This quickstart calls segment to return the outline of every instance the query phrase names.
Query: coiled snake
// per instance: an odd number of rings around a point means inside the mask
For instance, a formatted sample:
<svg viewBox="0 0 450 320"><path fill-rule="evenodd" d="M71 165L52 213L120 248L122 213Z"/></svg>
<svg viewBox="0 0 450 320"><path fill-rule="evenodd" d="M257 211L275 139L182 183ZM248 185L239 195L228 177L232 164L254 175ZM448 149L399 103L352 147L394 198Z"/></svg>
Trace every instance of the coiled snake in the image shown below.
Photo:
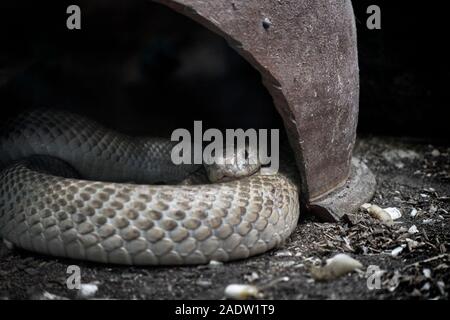
<svg viewBox="0 0 450 320"><path fill-rule="evenodd" d="M244 258L264 252L277 246L293 232L299 216L298 185L294 166L287 161L281 163L279 173L272 175L255 174L225 182L194 184L173 184L189 177L198 167L188 165L176 166L170 161L172 142L160 139L132 138L106 129L95 122L67 112L35 110L25 113L10 121L0 131L0 237L24 249L48 255L108 263L142 265L200 264L213 260L225 261Z"/></svg>

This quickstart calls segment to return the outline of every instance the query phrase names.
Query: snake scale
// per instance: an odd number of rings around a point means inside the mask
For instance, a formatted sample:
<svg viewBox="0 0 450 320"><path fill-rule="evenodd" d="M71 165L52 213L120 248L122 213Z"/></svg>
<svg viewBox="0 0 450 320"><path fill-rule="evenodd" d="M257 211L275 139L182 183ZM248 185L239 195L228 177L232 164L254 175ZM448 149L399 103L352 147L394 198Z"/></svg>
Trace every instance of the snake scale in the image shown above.
<svg viewBox="0 0 450 320"><path fill-rule="evenodd" d="M281 162L279 173L271 175L256 174L226 182L191 184L176 184L199 168L188 165L176 166L171 162L170 153L173 142L156 138L133 138L110 130L89 119L64 111L35 110L24 113L7 122L0 130L0 237L21 248L47 255L114 264L139 265L203 264L213 260L226 261L244 258L265 252L279 245L293 232L299 217L298 183L295 167L287 161Z"/></svg>

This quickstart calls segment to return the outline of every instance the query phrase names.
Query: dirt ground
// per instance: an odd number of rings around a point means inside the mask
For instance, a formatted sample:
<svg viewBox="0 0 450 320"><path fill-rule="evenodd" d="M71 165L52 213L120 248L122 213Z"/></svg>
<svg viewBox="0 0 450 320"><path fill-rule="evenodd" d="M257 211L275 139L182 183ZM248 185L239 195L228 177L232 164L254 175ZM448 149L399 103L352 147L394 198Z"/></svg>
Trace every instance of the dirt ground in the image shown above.
<svg viewBox="0 0 450 320"><path fill-rule="evenodd" d="M321 223L309 216L303 216L295 232L282 248L262 255L242 261L215 266L154 268L116 267L41 256L15 249L11 250L0 244L0 299L38 299L87 298L75 290L69 290L66 285L67 267L76 263L81 269L82 283L94 285L99 290L90 298L103 299L220 299L224 297L224 288L231 283L251 284L260 288L266 299L448 299L450 283L449 255L450 239L450 148L446 146L430 145L414 141L368 137L358 140L355 154L366 162L376 175L378 184L375 196L371 203L376 204L383 208L394 207L399 209L403 215L390 227L372 218L362 209L345 221L337 224ZM311 277L311 268L322 264L337 253L345 253L360 261L364 268L335 280L317 281ZM372 290L368 288L368 270L375 270L371 266L379 266L380 286Z"/></svg>

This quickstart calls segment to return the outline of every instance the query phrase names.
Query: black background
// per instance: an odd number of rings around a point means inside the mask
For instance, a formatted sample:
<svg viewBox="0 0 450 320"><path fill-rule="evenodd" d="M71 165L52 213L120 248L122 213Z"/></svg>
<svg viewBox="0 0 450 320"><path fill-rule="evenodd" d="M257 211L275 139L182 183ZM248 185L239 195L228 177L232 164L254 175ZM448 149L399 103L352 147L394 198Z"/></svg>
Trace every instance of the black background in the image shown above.
<svg viewBox="0 0 450 320"><path fill-rule="evenodd" d="M447 12L445 2L433 1L384 1L352 0L357 18L359 56L361 83L360 114L359 132L388 135L420 137L432 137L436 140L448 141L450 131L449 102L448 98L450 73L448 42L450 29L445 14ZM373 31L366 29L366 9L371 4L378 4L382 12L382 29Z"/></svg>
<svg viewBox="0 0 450 320"><path fill-rule="evenodd" d="M132 134L157 134L191 124L193 120L203 119L210 127L273 127L281 125L270 97L260 82L258 74L219 37L186 18L162 6L146 1L3 1L0 5L0 94L1 116L5 117L31 107L47 107L80 110L105 123ZM450 70L448 59L448 29L443 2L381 1L353 0L357 24L361 85L359 133L421 138L425 142L449 142L448 89ZM82 31L70 31L66 29L67 4L79 4L82 9ZM367 30L367 7L372 4L380 5L382 13L382 30Z"/></svg>

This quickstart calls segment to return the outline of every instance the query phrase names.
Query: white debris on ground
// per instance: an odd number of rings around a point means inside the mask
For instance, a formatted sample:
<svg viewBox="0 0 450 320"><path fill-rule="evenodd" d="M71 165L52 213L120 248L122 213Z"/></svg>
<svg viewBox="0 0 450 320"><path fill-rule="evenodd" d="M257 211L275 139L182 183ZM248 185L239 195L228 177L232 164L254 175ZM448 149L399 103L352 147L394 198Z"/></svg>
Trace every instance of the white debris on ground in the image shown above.
<svg viewBox="0 0 450 320"><path fill-rule="evenodd" d="M415 225L411 226L408 230L408 233L411 234L415 234L419 232L416 226L417 225Z"/></svg>
<svg viewBox="0 0 450 320"><path fill-rule="evenodd" d="M391 256L394 257L398 257L403 251L403 250L406 246L407 245L404 245L397 247L391 251Z"/></svg>
<svg viewBox="0 0 450 320"><path fill-rule="evenodd" d="M416 216L418 213L418 211L414 208L413 208L410 213L410 215L412 218L416 217Z"/></svg>
<svg viewBox="0 0 450 320"><path fill-rule="evenodd" d="M366 204L362 205L363 210L364 209L374 218L380 221L389 225L393 223L393 221L392 217L389 213L378 206L376 205L369 204Z"/></svg>
<svg viewBox="0 0 450 320"><path fill-rule="evenodd" d="M95 296L98 290L98 285L94 283L89 283L87 284L81 284L78 293L78 297L83 299L87 299L91 298Z"/></svg>
<svg viewBox="0 0 450 320"><path fill-rule="evenodd" d="M243 300L251 298L262 298L263 296L258 287L252 285L238 284L229 284L225 289L224 293L226 298L236 300Z"/></svg>
<svg viewBox="0 0 450 320"><path fill-rule="evenodd" d="M367 212L374 218L388 225L392 225L394 222L402 217L402 213L401 212L398 208L394 207L382 208L377 205L368 203L366 203L361 206L361 208Z"/></svg>
<svg viewBox="0 0 450 320"><path fill-rule="evenodd" d="M311 274L314 279L320 281L333 280L343 276L357 269L362 269L363 265L359 261L354 259L348 255L344 254L338 254L333 257L329 259L327 259L325 267L311 267Z"/></svg>
<svg viewBox="0 0 450 320"><path fill-rule="evenodd" d="M226 298L230 299L239 300L244 300L253 298L260 299L264 297L263 291L267 289L275 287L278 284L282 282L289 282L290 278L286 276L276 278L265 284L261 284L257 286L253 285L243 284L231 284L226 287L224 292ZM259 279L259 277L256 273L252 273L250 276L254 280Z"/></svg>
<svg viewBox="0 0 450 320"><path fill-rule="evenodd" d="M390 215L393 221L397 220L402 217L402 215L401 211L397 208L393 207L389 207L389 208L382 209L385 211Z"/></svg>
<svg viewBox="0 0 450 320"><path fill-rule="evenodd" d="M433 149L433 151L431 153L432 156L435 157L439 157L441 154L439 150L437 149Z"/></svg>

